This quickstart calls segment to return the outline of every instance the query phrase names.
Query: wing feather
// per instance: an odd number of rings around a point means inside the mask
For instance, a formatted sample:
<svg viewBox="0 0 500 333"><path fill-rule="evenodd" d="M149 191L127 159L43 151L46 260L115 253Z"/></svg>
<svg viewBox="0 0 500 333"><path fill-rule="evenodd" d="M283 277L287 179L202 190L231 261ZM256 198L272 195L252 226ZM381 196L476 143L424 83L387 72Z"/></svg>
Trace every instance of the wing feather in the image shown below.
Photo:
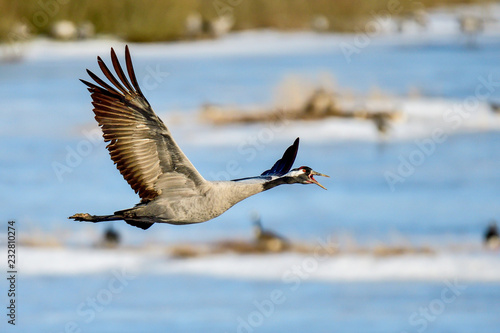
<svg viewBox="0 0 500 333"><path fill-rule="evenodd" d="M128 78L122 68L114 50L111 48L111 60L118 80L100 57L98 57L98 64L105 77L109 80L111 86L88 69L87 72L96 84L81 79L91 94L93 109L97 121L103 132L104 141L108 143L107 148L113 161L124 178L143 201L150 201L165 192L188 193L194 193L205 181L178 146L165 125L157 116L144 96L137 82L128 46L125 47L125 56Z"/></svg>
<svg viewBox="0 0 500 333"><path fill-rule="evenodd" d="M125 48L125 52L126 66L130 79L134 88L139 95L143 95L142 91L141 90L137 81L130 54L128 46L128 44Z"/></svg>
<svg viewBox="0 0 500 333"><path fill-rule="evenodd" d="M97 57L98 61L98 64L101 70L108 80L125 95L132 93L127 91L115 77L100 57ZM113 54L113 51L110 53Z"/></svg>
<svg viewBox="0 0 500 333"><path fill-rule="evenodd" d="M123 71L119 61L114 50L112 48L111 50L111 57L113 66L119 78L128 90L128 91L133 93L134 89L130 84Z"/></svg>

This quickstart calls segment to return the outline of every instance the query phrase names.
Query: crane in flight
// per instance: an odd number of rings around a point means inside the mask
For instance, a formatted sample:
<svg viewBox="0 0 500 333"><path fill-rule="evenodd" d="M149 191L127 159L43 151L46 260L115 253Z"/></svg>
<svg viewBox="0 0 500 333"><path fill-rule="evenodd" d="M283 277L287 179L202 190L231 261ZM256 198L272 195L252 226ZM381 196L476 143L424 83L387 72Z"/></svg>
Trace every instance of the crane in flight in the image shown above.
<svg viewBox="0 0 500 333"><path fill-rule="evenodd" d="M91 96L95 118L102 130L111 158L124 178L142 200L135 207L115 212L111 215L91 215L87 213L78 213L68 218L78 221L97 222L123 220L130 225L147 230L153 223L165 223L181 225L208 221L220 215L237 203L251 196L284 184L315 184L325 189L313 176L329 177L306 166L291 169L297 154L299 143L298 137L282 156L270 169L258 176L226 181L209 181L204 179L178 146L167 127L155 113L139 87L135 74L128 46L125 46L125 57L128 79L125 74L112 47L111 58L117 79L99 56L97 59L100 69L112 85L107 83L88 69L87 73L96 83L80 80L87 86Z"/></svg>

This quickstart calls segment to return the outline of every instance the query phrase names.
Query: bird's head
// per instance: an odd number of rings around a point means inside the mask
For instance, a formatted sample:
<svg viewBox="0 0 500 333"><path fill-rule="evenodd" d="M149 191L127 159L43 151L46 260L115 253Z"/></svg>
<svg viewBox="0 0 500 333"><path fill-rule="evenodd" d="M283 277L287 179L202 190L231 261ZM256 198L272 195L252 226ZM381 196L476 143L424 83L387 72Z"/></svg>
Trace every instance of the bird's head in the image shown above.
<svg viewBox="0 0 500 333"><path fill-rule="evenodd" d="M285 175L293 179L295 183L308 184L315 184L326 190L326 188L317 181L314 177L316 175L318 176L329 177L328 175L322 174L313 170L309 167L305 166L303 166L291 170Z"/></svg>

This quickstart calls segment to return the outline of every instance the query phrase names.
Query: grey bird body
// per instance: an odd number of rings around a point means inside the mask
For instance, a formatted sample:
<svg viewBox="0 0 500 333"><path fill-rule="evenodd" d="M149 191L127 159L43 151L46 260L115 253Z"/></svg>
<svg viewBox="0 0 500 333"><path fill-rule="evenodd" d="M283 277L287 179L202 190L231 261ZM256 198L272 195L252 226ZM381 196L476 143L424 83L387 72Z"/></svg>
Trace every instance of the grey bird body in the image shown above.
<svg viewBox="0 0 500 333"><path fill-rule="evenodd" d="M103 73L112 85L108 84L93 73L87 70L88 74L97 84L81 80L86 85L91 94L95 117L103 132L104 141L108 143L107 148L113 161L124 178L141 198L141 202L133 208L118 211L111 215L98 216L85 213L69 217L77 221L96 222L123 220L129 224L147 230L153 223L187 224L205 222L220 215L237 203L251 196L279 185L297 183L308 184L313 183L323 187L314 179L314 175L326 176L306 167L290 170L297 154L299 142L298 138L285 152L282 158L275 163L271 169L267 170L259 176L227 181L208 181L203 178L178 146L165 125L155 113L141 91L136 79L128 47L126 46L125 55L128 78L125 74L112 48L111 57L117 79L98 56L98 63Z"/></svg>
<svg viewBox="0 0 500 333"><path fill-rule="evenodd" d="M134 208L125 211L126 216L130 218L139 217L141 220L147 217L153 222L161 222L173 224L187 224L204 222L212 219L220 215L237 203L253 195L263 191L263 181L259 182L244 181L238 182L225 181L211 182L207 182L198 188L199 192L190 196L163 194L146 204L141 204Z"/></svg>

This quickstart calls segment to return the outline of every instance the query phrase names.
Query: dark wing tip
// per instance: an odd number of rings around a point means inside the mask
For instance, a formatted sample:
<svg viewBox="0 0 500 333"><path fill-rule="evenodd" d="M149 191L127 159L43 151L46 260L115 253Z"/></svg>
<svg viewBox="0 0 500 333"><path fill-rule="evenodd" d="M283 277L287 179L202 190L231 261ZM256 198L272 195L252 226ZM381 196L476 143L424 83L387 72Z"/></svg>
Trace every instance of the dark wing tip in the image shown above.
<svg viewBox="0 0 500 333"><path fill-rule="evenodd" d="M84 84L91 87L92 84L87 81L83 79L79 79L79 81L80 81Z"/></svg>
<svg viewBox="0 0 500 333"><path fill-rule="evenodd" d="M126 45L125 48L125 59L127 71L132 85L139 95L144 96L144 95L141 90L137 80L132 62L132 60L128 45Z"/></svg>
<svg viewBox="0 0 500 333"><path fill-rule="evenodd" d="M117 59L117 57L116 53L113 48L112 46L110 49L111 60L112 59Z"/></svg>

